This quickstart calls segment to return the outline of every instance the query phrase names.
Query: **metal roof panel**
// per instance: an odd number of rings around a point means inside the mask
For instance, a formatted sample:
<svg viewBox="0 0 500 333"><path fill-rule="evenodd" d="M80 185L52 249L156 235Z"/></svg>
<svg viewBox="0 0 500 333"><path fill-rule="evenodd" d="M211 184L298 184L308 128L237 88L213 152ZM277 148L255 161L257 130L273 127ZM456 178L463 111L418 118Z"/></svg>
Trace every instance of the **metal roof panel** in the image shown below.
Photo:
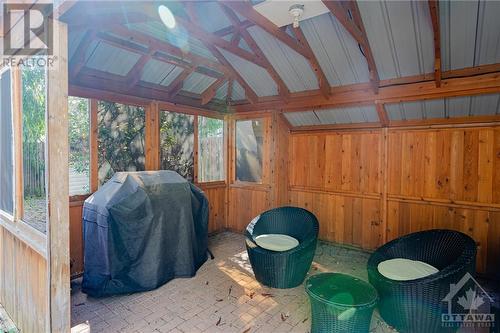
<svg viewBox="0 0 500 333"><path fill-rule="evenodd" d="M95 48L90 54L85 65L90 68L118 75L125 76L136 63L140 57L140 55L110 45L103 42L98 42L95 47Z"/></svg>

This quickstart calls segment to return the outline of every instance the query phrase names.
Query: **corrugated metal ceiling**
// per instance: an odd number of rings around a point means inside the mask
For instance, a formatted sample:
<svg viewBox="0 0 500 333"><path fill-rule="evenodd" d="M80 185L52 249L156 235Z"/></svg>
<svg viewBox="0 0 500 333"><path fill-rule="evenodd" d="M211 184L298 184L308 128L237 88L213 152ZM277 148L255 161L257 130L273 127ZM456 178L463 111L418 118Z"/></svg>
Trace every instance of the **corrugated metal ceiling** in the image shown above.
<svg viewBox="0 0 500 333"><path fill-rule="evenodd" d="M216 61L217 60L212 54L199 40L192 38L187 30L180 26L177 26L173 29L167 29L161 22L151 21L146 23L136 23L127 25L129 28L149 35L161 40L163 40L183 50L183 51L192 53Z"/></svg>
<svg viewBox="0 0 500 333"><path fill-rule="evenodd" d="M258 26L252 26L248 31L271 64L291 92L297 92L317 89L319 88L317 79L308 61L302 56L283 43L273 37Z"/></svg>
<svg viewBox="0 0 500 333"><path fill-rule="evenodd" d="M233 67L243 78L259 97L266 96L274 96L278 94L278 89L276 84L267 71L263 68L239 57L222 49L218 48L218 49Z"/></svg>
<svg viewBox="0 0 500 333"><path fill-rule="evenodd" d="M131 70L140 57L139 54L130 52L110 45L104 42L98 41L93 41L87 50L85 66L94 69L113 74L124 76Z"/></svg>
<svg viewBox="0 0 500 333"><path fill-rule="evenodd" d="M301 112L289 112L284 114L285 116L292 126L306 126L321 125L344 124L371 122L378 122L379 120L375 105L370 105L368 106L360 106L341 108L337 108L318 110L312 110Z"/></svg>
<svg viewBox="0 0 500 333"><path fill-rule="evenodd" d="M485 95L458 97L454 97L442 99L419 101L390 104L384 105L390 120L407 120L441 118L465 117L470 116L491 115L500 114L500 94Z"/></svg>
<svg viewBox="0 0 500 333"><path fill-rule="evenodd" d="M314 18L302 21L300 25L302 30L331 86L336 86L367 82L369 81L369 73L366 59L360 50L358 45L354 39L334 17L330 14L325 14Z"/></svg>
<svg viewBox="0 0 500 333"><path fill-rule="evenodd" d="M210 85L216 81L216 79L196 72L192 72L184 81L182 90L185 91L197 94L203 93Z"/></svg>
<svg viewBox="0 0 500 333"><path fill-rule="evenodd" d="M440 8L442 67L443 71L495 63L500 63L500 1L440 1Z"/></svg>
<svg viewBox="0 0 500 333"><path fill-rule="evenodd" d="M228 86L228 82L226 81L217 91L215 95L215 98L221 100L222 100L226 99Z"/></svg>
<svg viewBox="0 0 500 333"><path fill-rule="evenodd" d="M198 24L199 24L206 30L212 32L225 28L231 25L231 23L222 10L217 2L197 2L194 7L199 20Z"/></svg>
<svg viewBox="0 0 500 333"><path fill-rule="evenodd" d="M434 54L433 33L429 10L427 1L357 1L380 79L390 79L429 73L433 72L434 60Z"/></svg>
<svg viewBox="0 0 500 333"><path fill-rule="evenodd" d="M242 86L235 80L233 82L233 86L231 99L234 101L239 101L244 100L246 99L246 95L244 90Z"/></svg>
<svg viewBox="0 0 500 333"><path fill-rule="evenodd" d="M143 72L141 77L141 81L143 81L155 84L159 84L164 86L168 86L183 70L183 69L174 65L163 62L153 59L149 60L144 67Z"/></svg>

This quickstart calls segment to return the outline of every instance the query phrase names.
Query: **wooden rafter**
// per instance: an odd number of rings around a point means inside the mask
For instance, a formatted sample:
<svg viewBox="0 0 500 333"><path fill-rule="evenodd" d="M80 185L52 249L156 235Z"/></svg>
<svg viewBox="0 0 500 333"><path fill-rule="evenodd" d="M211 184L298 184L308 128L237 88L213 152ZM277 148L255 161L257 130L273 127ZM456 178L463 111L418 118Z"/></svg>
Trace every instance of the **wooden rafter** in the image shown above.
<svg viewBox="0 0 500 333"><path fill-rule="evenodd" d="M428 0L428 2L431 18L433 31L434 41L434 56L435 60L434 65L434 71L436 86L440 88L442 75L441 72L441 51L440 46L441 42L440 37L439 9L439 4L437 0Z"/></svg>
<svg viewBox="0 0 500 333"><path fill-rule="evenodd" d="M258 45L250 34L246 29L240 29L241 22L235 13L229 8L219 3L221 8L229 19L234 27L238 29L241 36L245 41L252 51L254 53L262 60L265 65L265 69L276 83L278 87L279 94L283 99L286 103L289 100L290 92L288 88L285 83L274 68Z"/></svg>
<svg viewBox="0 0 500 333"><path fill-rule="evenodd" d="M232 96L234 80L232 79L231 78L228 82L227 96L226 97L227 105L231 105L232 99L231 101Z"/></svg>
<svg viewBox="0 0 500 333"><path fill-rule="evenodd" d="M150 49L147 53L142 55L126 76L126 80L128 83L129 90L133 88L140 80L145 66L150 59L155 50L150 48Z"/></svg>
<svg viewBox="0 0 500 333"><path fill-rule="evenodd" d="M301 44L299 44L296 40L286 33L265 17L256 11L249 2L231 1L221 1L220 3L238 13L273 36L307 59L310 55L304 48Z"/></svg>
<svg viewBox="0 0 500 333"><path fill-rule="evenodd" d="M379 81L380 81L374 58L371 50L362 20L356 1L342 1L322 0L325 5L330 11L358 43L361 47L366 58L370 75L370 79L374 92L377 93L379 88Z"/></svg>
<svg viewBox="0 0 500 333"><path fill-rule="evenodd" d="M187 69L180 73L169 85L167 89L168 89L169 93L169 97L171 98L177 95L183 87L183 83L186 78L194 71L194 66L193 68Z"/></svg>
<svg viewBox="0 0 500 333"><path fill-rule="evenodd" d="M380 122L382 125L383 126L387 126L389 123L389 118L384 106L382 103L376 103L376 109Z"/></svg>
<svg viewBox="0 0 500 333"><path fill-rule="evenodd" d="M246 96L249 102L252 104L256 103L258 101L258 97L251 87L248 84L234 68L218 49L213 45L202 39L201 41L219 62L225 66L230 72L230 77L234 78L241 84L245 91ZM188 1L186 8L189 17L191 21L197 21L196 13L195 13L193 8Z"/></svg>
<svg viewBox="0 0 500 333"><path fill-rule="evenodd" d="M214 35L221 37L223 37L239 31L239 30L232 25L221 29L214 32ZM239 27L241 29L246 29L254 25L255 24L247 20L244 21L242 21Z"/></svg>
<svg viewBox="0 0 500 333"><path fill-rule="evenodd" d="M300 27L293 29L295 35L299 43L303 45L303 46L310 54L309 62L317 78L319 88L322 94L326 98L328 98L330 94L330 85L323 71L320 66L318 61L304 35Z"/></svg>
<svg viewBox="0 0 500 333"><path fill-rule="evenodd" d="M201 97L201 104L204 105L208 103L214 98L216 94L218 89L226 82L225 79L219 79L213 82L202 94Z"/></svg>

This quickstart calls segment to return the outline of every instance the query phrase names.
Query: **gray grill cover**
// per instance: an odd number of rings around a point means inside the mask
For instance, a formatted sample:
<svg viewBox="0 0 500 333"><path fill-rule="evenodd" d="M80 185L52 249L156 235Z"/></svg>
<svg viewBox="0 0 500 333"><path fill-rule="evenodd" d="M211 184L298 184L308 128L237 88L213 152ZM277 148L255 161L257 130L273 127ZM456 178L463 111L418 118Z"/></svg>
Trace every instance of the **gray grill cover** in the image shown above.
<svg viewBox="0 0 500 333"><path fill-rule="evenodd" d="M82 291L92 296L100 296L149 290L154 289L177 277L192 277L207 258L208 226L208 202L203 192L173 171L118 173L95 193L86 200L83 209L84 265Z"/></svg>

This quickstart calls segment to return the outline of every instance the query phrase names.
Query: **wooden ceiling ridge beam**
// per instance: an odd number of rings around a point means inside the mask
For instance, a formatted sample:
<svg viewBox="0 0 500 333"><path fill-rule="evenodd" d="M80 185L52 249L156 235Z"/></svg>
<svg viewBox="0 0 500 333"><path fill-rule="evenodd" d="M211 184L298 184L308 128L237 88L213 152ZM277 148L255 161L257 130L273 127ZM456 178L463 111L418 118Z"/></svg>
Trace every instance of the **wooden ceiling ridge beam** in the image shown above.
<svg viewBox="0 0 500 333"><path fill-rule="evenodd" d="M320 65L300 27L292 29L297 39L303 46L311 55L309 59L309 62L317 78L319 88L322 94L325 98L329 98L330 94L330 86L329 82Z"/></svg>
<svg viewBox="0 0 500 333"><path fill-rule="evenodd" d="M219 37L212 33L206 31L192 20L188 21L180 17L176 17L176 21L189 32L191 33L193 37L205 43L209 43L216 46L226 50L234 54L239 57L255 64L262 67L265 67L265 63L259 58L255 55L239 47L232 44L231 42Z"/></svg>
<svg viewBox="0 0 500 333"><path fill-rule="evenodd" d="M219 62L226 67L229 72L229 77L235 79L242 86L245 91L246 97L251 104L254 104L258 102L258 96L249 85L235 69L217 48L213 45L202 39L201 41ZM187 2L185 7L188 15L191 21L197 21L196 13L194 11L191 3Z"/></svg>
<svg viewBox="0 0 500 333"><path fill-rule="evenodd" d="M435 0L428 0L428 2L430 13L432 25L434 42L434 59L435 57L434 66L434 71L436 87L440 87L441 83L442 76L441 63L441 42L440 33L439 10L439 1Z"/></svg>
<svg viewBox="0 0 500 333"><path fill-rule="evenodd" d="M236 12L264 30L276 38L307 59L311 56L309 52L299 43L293 38L285 32L278 27L272 22L255 10L252 5L248 2L234 1L220 1L221 4L229 8L233 11Z"/></svg>
<svg viewBox="0 0 500 333"><path fill-rule="evenodd" d="M239 32L241 36L245 41L253 52L264 62L266 71L268 72L271 77L276 83L278 87L278 92L285 102L289 102L288 101L290 97L290 92L288 88L283 80L279 75L258 45L250 34L246 29L240 29ZM241 23L239 19L233 10L223 5L219 2L220 7L231 22L234 27L239 27Z"/></svg>
<svg viewBox="0 0 500 333"><path fill-rule="evenodd" d="M204 105L210 102L215 96L219 88L223 86L226 81L224 77L213 82L201 95L201 104Z"/></svg>
<svg viewBox="0 0 500 333"><path fill-rule="evenodd" d="M378 93L380 79L377 71L375 62L359 10L357 2L353 0L351 1L323 0L322 1L325 5L343 26L353 37L358 42L362 49L367 61L372 87L375 93Z"/></svg>

